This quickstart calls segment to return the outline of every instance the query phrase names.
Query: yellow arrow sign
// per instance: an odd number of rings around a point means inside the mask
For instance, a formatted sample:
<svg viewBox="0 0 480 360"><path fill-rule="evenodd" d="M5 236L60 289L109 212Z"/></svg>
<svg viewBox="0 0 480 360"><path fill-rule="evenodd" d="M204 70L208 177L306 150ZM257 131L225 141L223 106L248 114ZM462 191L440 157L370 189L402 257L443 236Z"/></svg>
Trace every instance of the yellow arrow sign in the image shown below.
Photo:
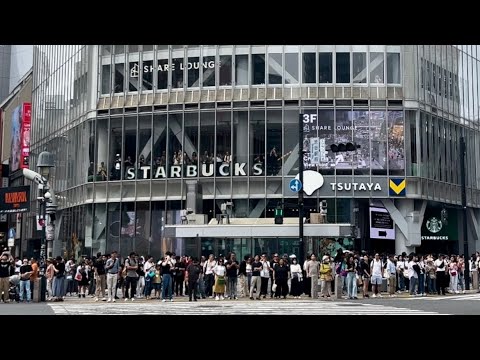
<svg viewBox="0 0 480 360"><path fill-rule="evenodd" d="M394 191L397 195L398 194L404 190L406 185L406 183L405 178L399 185L395 184L391 179L389 182L390 189Z"/></svg>

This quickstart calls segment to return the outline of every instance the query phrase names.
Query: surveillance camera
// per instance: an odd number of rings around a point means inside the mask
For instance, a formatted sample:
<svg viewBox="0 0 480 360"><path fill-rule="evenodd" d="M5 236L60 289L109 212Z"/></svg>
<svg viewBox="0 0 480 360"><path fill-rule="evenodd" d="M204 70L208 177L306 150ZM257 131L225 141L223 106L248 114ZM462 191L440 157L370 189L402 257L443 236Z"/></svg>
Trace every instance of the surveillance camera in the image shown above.
<svg viewBox="0 0 480 360"><path fill-rule="evenodd" d="M23 175L29 180L33 181L38 184L41 185L45 184L46 183L46 179L36 172L32 170L24 168L23 171Z"/></svg>

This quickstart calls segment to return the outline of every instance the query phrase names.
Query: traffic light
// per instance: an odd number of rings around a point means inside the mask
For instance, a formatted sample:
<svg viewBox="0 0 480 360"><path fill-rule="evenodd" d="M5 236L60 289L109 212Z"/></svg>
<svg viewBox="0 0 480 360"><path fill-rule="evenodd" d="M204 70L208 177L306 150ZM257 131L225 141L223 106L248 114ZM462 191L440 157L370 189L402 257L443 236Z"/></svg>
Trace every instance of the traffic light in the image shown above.
<svg viewBox="0 0 480 360"><path fill-rule="evenodd" d="M345 143L333 144L330 147L332 152L336 153L339 152L355 151L362 146L352 143L348 142L350 143L343 144Z"/></svg>
<svg viewBox="0 0 480 360"><path fill-rule="evenodd" d="M281 206L277 206L277 208L275 210L275 224L283 224L283 208Z"/></svg>

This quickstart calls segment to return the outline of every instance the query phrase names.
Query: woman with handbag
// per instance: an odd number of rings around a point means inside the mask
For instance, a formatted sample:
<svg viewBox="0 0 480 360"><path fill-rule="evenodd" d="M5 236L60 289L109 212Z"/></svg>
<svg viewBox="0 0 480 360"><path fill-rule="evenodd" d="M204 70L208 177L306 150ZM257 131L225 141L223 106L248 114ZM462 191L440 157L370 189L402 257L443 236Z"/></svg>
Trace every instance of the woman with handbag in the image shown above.
<svg viewBox="0 0 480 360"><path fill-rule="evenodd" d="M217 265L213 268L213 272L215 276L215 282L213 290L215 298L215 300L224 300L225 287L225 283L226 267L224 266L224 262L222 258L220 258L217 263Z"/></svg>
<svg viewBox="0 0 480 360"><path fill-rule="evenodd" d="M78 283L78 295L79 299L81 297L85 298L85 294L87 289L87 287L89 284L89 280L86 269L85 264L82 263L82 264L78 266L76 272L75 279Z"/></svg>
<svg viewBox="0 0 480 360"><path fill-rule="evenodd" d="M320 271L319 269L321 284L321 296L328 299L332 299L331 294L331 284L334 278L333 275L333 271L331 266L330 265L330 260L328 255L324 255L322 259L322 263L320 266Z"/></svg>
<svg viewBox="0 0 480 360"><path fill-rule="evenodd" d="M357 296L357 288L356 269L356 265L353 256L349 256L347 262L346 273L347 271L347 290L348 298L351 299L358 299Z"/></svg>

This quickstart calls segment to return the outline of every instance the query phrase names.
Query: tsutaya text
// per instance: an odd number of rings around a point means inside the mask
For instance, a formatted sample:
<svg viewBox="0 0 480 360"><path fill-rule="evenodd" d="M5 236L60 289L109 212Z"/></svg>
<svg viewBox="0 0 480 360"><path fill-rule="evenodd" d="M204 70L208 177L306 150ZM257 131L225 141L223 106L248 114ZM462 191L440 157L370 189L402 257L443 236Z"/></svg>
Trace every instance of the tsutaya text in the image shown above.
<svg viewBox="0 0 480 360"><path fill-rule="evenodd" d="M214 175L216 166L213 164L202 164L200 168L196 165L187 165L183 166L184 170L184 177L195 177L199 176L208 177ZM153 170L155 171L153 178L178 178L182 177L182 166L174 165L169 167L168 172L165 166L160 166ZM150 166L141 166L138 170L134 167L128 168L126 172L126 179L130 180L135 179L137 170L140 178L148 179L151 168ZM246 169L246 163L233 163L233 176L247 176ZM217 176L231 176L231 164L225 163L219 166L217 172ZM262 163L257 163L252 166L254 176L258 176L263 174Z"/></svg>

